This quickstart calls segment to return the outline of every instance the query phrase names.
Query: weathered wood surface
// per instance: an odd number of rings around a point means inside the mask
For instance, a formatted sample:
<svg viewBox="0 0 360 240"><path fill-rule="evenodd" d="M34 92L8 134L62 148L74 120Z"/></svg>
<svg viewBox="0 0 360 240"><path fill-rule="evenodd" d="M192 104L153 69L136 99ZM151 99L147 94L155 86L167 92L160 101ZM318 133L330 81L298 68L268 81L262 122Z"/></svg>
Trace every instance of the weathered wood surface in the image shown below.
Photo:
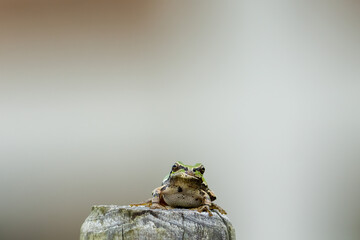
<svg viewBox="0 0 360 240"><path fill-rule="evenodd" d="M178 239L209 239L216 240L218 239L231 240L235 239L235 231L227 216L221 214L214 210L213 216L209 216L207 212L201 213L196 211L185 209L162 210L158 209L152 209L143 206L139 207L108 205L93 206L90 214L86 219L81 228L80 240L131 240Z"/></svg>

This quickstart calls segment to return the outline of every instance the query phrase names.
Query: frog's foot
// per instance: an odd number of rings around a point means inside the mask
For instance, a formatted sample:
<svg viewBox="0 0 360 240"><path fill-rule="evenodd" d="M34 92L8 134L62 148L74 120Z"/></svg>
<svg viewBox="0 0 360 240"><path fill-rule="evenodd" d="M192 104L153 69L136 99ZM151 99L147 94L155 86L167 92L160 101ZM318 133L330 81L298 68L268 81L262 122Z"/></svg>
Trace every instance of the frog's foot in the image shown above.
<svg viewBox="0 0 360 240"><path fill-rule="evenodd" d="M210 207L207 205L202 205L202 206L195 208L191 208L191 210L196 210L201 213L202 212L206 212L210 215L208 216L212 216L213 215L210 210Z"/></svg>
<svg viewBox="0 0 360 240"><path fill-rule="evenodd" d="M219 211L221 214L225 214L226 216L227 212L225 210L216 204L212 203L210 207L211 210L215 209Z"/></svg>
<svg viewBox="0 0 360 240"><path fill-rule="evenodd" d="M151 199L148 200L144 202L139 203L129 204L131 206L145 206L150 207L152 203L151 204Z"/></svg>
<svg viewBox="0 0 360 240"><path fill-rule="evenodd" d="M150 207L152 209L158 209L167 210L168 209L167 206L164 206L158 203L149 203L151 204Z"/></svg>
<svg viewBox="0 0 360 240"><path fill-rule="evenodd" d="M171 206L165 205L167 206L164 206L167 210L174 209L176 208Z"/></svg>
<svg viewBox="0 0 360 240"><path fill-rule="evenodd" d="M135 206L143 206L150 207L151 203L143 202L144 203L138 203L130 204L128 205L132 207Z"/></svg>

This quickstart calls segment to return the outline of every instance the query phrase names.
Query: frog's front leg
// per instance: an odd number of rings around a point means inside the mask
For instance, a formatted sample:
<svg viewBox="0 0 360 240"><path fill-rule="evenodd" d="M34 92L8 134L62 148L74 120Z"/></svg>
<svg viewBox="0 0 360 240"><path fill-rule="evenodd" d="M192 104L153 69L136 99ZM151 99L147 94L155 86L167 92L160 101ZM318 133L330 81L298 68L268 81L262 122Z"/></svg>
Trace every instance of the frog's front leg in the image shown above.
<svg viewBox="0 0 360 240"><path fill-rule="evenodd" d="M162 198L161 194L164 188L166 188L166 186L164 185L155 189L154 189L152 193L153 197L151 200L151 203L150 208L155 209L164 209L164 210L168 209L167 207L161 204L162 202Z"/></svg>
<svg viewBox="0 0 360 240"><path fill-rule="evenodd" d="M201 190L201 196L202 194L204 198L203 201L203 205L200 206L196 208L193 208L193 210L197 210L199 212L208 212L209 216L212 216L212 214L210 210L211 205L212 203L210 197L205 191Z"/></svg>

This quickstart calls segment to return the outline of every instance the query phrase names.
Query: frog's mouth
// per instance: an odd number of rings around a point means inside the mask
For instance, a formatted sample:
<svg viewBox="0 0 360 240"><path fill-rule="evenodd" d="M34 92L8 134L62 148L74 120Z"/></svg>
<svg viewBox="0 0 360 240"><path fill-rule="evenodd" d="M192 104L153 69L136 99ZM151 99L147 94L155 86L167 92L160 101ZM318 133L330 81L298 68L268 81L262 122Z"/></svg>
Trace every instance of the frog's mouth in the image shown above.
<svg viewBox="0 0 360 240"><path fill-rule="evenodd" d="M176 181L180 180L187 181L195 182L198 181L200 182L201 180L202 179L198 177L193 174L190 173L190 174L186 172L177 172L179 173L175 173L171 176L171 180Z"/></svg>

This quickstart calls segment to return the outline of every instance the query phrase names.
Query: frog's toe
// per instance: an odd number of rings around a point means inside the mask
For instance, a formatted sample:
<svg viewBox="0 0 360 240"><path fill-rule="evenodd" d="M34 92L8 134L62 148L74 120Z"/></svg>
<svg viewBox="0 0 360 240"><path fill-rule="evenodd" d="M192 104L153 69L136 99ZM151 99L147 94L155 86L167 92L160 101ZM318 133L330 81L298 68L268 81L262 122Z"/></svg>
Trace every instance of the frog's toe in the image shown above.
<svg viewBox="0 0 360 240"><path fill-rule="evenodd" d="M154 203L150 205L150 208L153 209L158 209L167 210L166 206L160 205L162 204Z"/></svg>
<svg viewBox="0 0 360 240"><path fill-rule="evenodd" d="M138 203L129 204L129 206L132 206L130 207L135 206L145 206L149 207L151 204L151 199L148 200L144 202Z"/></svg>
<svg viewBox="0 0 360 240"><path fill-rule="evenodd" d="M212 214L208 205L204 205L193 209L194 210L196 210L201 213L202 212L207 212L209 215L210 216L214 215Z"/></svg>
<svg viewBox="0 0 360 240"><path fill-rule="evenodd" d="M146 202L142 203L139 203L129 204L129 206L134 207L140 206L144 206L149 207L151 203L147 203Z"/></svg>
<svg viewBox="0 0 360 240"><path fill-rule="evenodd" d="M221 214L226 215L228 213L223 209L218 209L218 210Z"/></svg>
<svg viewBox="0 0 360 240"><path fill-rule="evenodd" d="M216 204L212 203L211 207L209 208L214 209L218 210L221 214L222 214L226 215L227 213L225 210Z"/></svg>

